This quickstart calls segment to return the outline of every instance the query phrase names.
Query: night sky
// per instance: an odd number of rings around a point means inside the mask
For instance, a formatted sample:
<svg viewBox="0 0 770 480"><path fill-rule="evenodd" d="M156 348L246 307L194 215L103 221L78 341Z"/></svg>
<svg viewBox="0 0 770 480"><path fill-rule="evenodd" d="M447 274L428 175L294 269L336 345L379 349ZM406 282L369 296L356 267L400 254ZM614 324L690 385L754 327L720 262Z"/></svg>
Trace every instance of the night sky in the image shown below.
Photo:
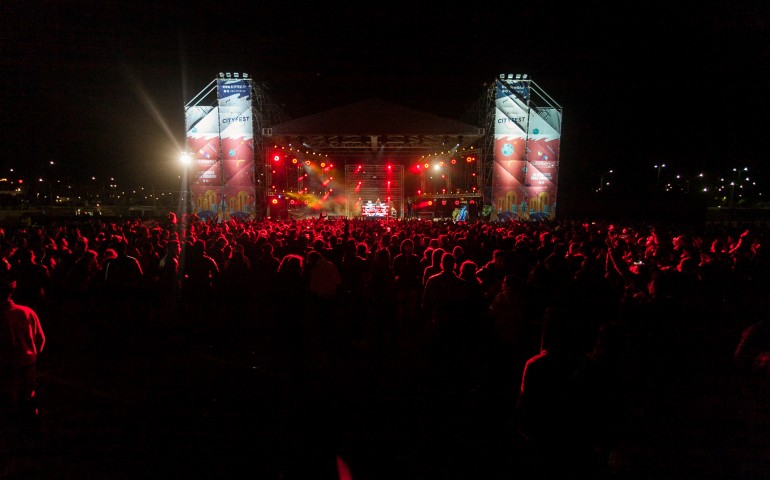
<svg viewBox="0 0 770 480"><path fill-rule="evenodd" d="M268 88L267 94L294 119L365 99L376 98L458 120L482 98L486 87L502 73L526 73L563 107L560 185L589 190L610 167L627 179L652 180L655 175L654 163L666 163L668 173L725 175L733 167L747 166L762 177L770 129L765 117L770 105L770 4L766 2L694 2L692 7L644 2L572 2L568 5L470 2L463 8L435 2L316 3L309 6L282 2L116 2L6 2L0 8L0 103L2 110L3 169L60 177L115 176L120 184L170 185L178 177L178 154L184 143L184 105L221 72L245 72Z"/></svg>

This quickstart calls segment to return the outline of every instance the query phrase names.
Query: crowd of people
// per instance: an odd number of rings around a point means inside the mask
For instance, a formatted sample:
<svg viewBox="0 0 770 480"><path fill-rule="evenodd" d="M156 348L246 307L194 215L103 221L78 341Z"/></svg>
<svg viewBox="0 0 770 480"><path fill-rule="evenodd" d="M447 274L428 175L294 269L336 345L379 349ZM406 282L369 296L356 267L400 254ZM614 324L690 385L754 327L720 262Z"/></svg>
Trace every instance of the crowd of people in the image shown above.
<svg viewBox="0 0 770 480"><path fill-rule="evenodd" d="M43 328L52 342L77 317L99 354L120 351L118 345L160 329L207 336L270 334L297 361L311 340L330 363L360 351L382 354L405 347L424 350L435 374L445 381L470 386L485 384L515 391L517 428L535 451L539 471L578 478L610 468L613 450L622 442L629 415L623 400L648 377L669 368L687 329L714 322L734 322L734 328L746 328L754 349L735 353L743 373L761 356L770 356L766 329L753 325L765 319L770 272L765 242L767 227L754 225L671 226L567 221L520 222L436 221L402 219L374 220L338 218L212 222L170 214L166 219L52 220L45 225L9 226L0 232L0 278L12 293L4 308L30 307L25 316L35 332L23 345L35 345L35 354L44 348ZM6 404L30 398L32 388L4 385ZM2 338L7 328L0 329L0 349L17 349Z"/></svg>

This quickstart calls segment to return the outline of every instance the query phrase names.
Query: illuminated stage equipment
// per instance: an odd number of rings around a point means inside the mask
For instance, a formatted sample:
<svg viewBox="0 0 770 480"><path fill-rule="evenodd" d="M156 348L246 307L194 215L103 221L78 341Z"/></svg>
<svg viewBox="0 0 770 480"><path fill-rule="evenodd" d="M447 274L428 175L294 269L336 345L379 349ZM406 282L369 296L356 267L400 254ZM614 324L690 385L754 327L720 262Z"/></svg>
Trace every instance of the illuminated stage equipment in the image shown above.
<svg viewBox="0 0 770 480"><path fill-rule="evenodd" d="M187 137L187 150L193 155L189 185L192 200L189 209L198 214L213 215L220 221L228 220L233 215L243 218L254 216L256 207L254 138L253 133L254 113L252 108L253 84L246 73L241 79L239 73L223 72L185 106L185 114Z"/></svg>
<svg viewBox="0 0 770 480"><path fill-rule="evenodd" d="M498 218L539 219L554 218L556 212L562 108L526 74L500 74L474 109L476 120L458 121L378 100L368 100L290 121L246 73L222 72L185 106L188 150L195 157L188 168L193 212L213 212L221 222L237 213L239 218L322 216L361 216L363 205L385 203L397 218L409 217L429 206L441 217L447 217L442 209L476 209L496 213Z"/></svg>
<svg viewBox="0 0 770 480"><path fill-rule="evenodd" d="M494 138L489 150L493 151L492 200L498 215L526 220L534 218L553 218L556 212L562 113L562 108L532 80L525 74L501 74L494 87Z"/></svg>

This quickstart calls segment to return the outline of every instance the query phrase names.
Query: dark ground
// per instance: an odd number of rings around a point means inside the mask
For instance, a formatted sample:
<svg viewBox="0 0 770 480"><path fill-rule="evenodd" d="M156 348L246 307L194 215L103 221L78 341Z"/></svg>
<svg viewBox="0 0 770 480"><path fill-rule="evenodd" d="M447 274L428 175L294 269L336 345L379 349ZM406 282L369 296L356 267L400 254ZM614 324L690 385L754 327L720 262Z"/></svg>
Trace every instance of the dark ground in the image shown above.
<svg viewBox="0 0 770 480"><path fill-rule="evenodd" d="M189 330L151 321L151 335L139 335L122 346L111 344L100 350L79 318L84 314L63 310L47 320L48 345L40 360L39 400L43 433L30 439L8 431L0 434L0 472L2 478L61 479L207 478L321 479L337 478L336 457L345 461L354 479L527 479L531 476L531 454L513 426L514 386L488 379L483 373L465 382L432 369L422 344L407 341L379 353L363 344L335 359L325 354L314 336L309 336L296 365L267 322L229 333ZM731 356L740 336L739 326L716 320L711 325L689 330L674 365L659 371L649 364L629 401L634 417L632 436L618 451L616 478L649 479L770 479L770 402L749 396L732 371Z"/></svg>

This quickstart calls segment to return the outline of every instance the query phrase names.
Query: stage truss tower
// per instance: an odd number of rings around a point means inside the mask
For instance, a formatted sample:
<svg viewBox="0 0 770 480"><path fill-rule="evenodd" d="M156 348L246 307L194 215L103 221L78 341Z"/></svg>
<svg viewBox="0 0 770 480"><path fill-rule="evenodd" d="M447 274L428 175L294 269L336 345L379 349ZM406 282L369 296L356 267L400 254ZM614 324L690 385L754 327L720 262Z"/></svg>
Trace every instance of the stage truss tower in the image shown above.
<svg viewBox="0 0 770 480"><path fill-rule="evenodd" d="M561 131L562 108L526 74L501 74L494 87L494 129L492 191L494 212L500 219L538 220L555 217L556 213Z"/></svg>

